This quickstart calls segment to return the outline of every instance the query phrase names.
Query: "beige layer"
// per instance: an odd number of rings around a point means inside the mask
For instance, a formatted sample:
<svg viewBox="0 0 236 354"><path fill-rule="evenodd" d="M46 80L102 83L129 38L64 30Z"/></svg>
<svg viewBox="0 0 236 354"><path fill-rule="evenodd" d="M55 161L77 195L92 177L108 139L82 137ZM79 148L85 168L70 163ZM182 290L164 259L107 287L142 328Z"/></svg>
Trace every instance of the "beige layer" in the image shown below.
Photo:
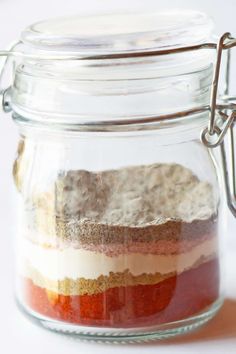
<svg viewBox="0 0 236 354"><path fill-rule="evenodd" d="M146 273L136 276L131 274L128 269L123 272L116 273L110 272L109 276L102 275L95 279L91 279L79 278L75 280L67 278L63 280L53 281L55 280L48 279L41 275L37 270L33 268L28 265L27 270L25 276L33 281L36 286L47 289L47 291L62 295L84 295L86 294L91 295L103 292L110 288L125 286L143 285L152 284L156 284L172 276L176 275L176 272L173 272L165 274L158 273L152 274L146 274ZM194 265L192 268L195 268L201 264L208 261L213 257L201 257Z"/></svg>

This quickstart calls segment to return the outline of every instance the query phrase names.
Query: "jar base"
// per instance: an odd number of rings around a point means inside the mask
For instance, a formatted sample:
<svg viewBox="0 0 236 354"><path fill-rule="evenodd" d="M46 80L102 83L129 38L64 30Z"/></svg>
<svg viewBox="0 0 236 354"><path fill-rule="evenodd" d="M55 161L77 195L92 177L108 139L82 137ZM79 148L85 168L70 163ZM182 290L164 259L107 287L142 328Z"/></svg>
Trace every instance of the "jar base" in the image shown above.
<svg viewBox="0 0 236 354"><path fill-rule="evenodd" d="M33 322L49 330L71 336L84 341L91 341L107 343L139 343L165 339L184 334L199 328L213 318L221 307L223 303L223 298L219 298L210 306L202 312L195 316L193 316L187 319L150 327L134 328L125 329L121 328L107 328L73 325L69 323L57 321L40 315L18 301L17 304L21 312L29 318Z"/></svg>

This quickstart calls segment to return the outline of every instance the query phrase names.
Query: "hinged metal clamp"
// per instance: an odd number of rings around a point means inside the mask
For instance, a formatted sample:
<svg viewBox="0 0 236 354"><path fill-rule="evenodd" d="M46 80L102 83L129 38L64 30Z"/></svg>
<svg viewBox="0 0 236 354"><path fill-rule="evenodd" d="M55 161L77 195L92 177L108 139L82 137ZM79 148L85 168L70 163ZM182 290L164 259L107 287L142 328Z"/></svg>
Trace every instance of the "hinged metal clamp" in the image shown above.
<svg viewBox="0 0 236 354"><path fill-rule="evenodd" d="M209 148L214 148L218 146L222 143L227 132L234 122L236 117L236 104L231 103L230 107L227 107L227 103L231 100L226 95L222 98L226 103L222 112L219 105L217 105L218 89L219 80L221 64L222 53L223 49L228 49L228 54L226 72L226 77L225 94L228 94L229 83L230 61L230 49L234 45L236 47L236 41L231 37L230 33L225 33L219 40L217 47L217 54L215 68L213 78L211 91L210 108L210 117L208 126L202 131L201 135L201 139L205 146ZM216 124L216 115L217 113L223 118L224 124L221 128ZM225 113L229 109L230 114ZM229 43L232 44L229 49Z"/></svg>
<svg viewBox="0 0 236 354"><path fill-rule="evenodd" d="M19 43L20 42L15 42L10 46L9 50L4 51L0 51L0 59L2 56L2 60L0 66L0 108L2 108L5 113L7 113L11 112L12 108L11 107L11 101L9 93L9 89L11 88L2 89L2 80L5 68L6 68L7 64L8 61L11 56L13 56L14 49Z"/></svg>
<svg viewBox="0 0 236 354"><path fill-rule="evenodd" d="M226 196L228 206L234 216L236 217L236 170L234 132L233 128L236 120L236 103L232 103L236 101L236 97L229 97L229 90L230 68L230 61L231 57L230 52L230 48L236 46L236 40L231 37L230 33L225 33L219 40L217 47L217 55L211 91L210 112L210 117L208 126L201 132L201 139L204 145L209 148L213 148L220 146L221 159ZM222 53L223 49L228 49L227 56L226 76L224 94L224 95L219 98L226 104L224 105L217 104L218 88L221 64ZM226 151L224 138L229 131L228 137L230 152L229 159L226 152ZM217 114L221 117L223 124L220 128L216 123L217 119Z"/></svg>

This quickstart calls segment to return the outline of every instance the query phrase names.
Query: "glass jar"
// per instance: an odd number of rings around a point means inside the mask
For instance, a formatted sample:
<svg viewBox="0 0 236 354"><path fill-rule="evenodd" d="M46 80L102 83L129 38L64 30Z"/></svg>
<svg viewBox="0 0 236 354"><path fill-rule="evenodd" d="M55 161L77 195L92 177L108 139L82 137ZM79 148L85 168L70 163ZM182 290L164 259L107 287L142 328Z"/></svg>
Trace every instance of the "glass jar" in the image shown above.
<svg viewBox="0 0 236 354"><path fill-rule="evenodd" d="M174 11L169 13L102 16L53 20L37 23L24 31L19 42L6 54L13 57L13 83L3 93L3 107L11 112L20 134L17 157L13 166L14 188L17 200L17 301L22 311L47 328L94 339L117 341L138 341L172 336L196 328L212 318L222 304L223 292L219 243L224 230L223 181L226 185L228 201L230 197L229 185L219 172L221 165L212 147L220 144L224 172L223 177L228 177L223 139L227 128L232 128L233 117L227 114L233 105L222 104L220 114L215 117L213 78L218 80L217 63L221 59L220 44L217 53L211 39L213 26L211 21L205 14L189 11ZM209 112L215 125L208 128Z"/></svg>

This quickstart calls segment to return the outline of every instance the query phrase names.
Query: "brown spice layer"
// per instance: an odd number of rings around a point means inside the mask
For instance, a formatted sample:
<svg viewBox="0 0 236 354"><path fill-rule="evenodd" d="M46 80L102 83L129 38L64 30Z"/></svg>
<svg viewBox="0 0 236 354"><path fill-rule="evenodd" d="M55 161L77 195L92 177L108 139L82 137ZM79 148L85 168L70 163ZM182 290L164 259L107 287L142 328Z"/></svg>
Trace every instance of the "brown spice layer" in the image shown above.
<svg viewBox="0 0 236 354"><path fill-rule="evenodd" d="M56 281L48 279L43 276L35 269L28 265L27 266L27 270L25 276L33 281L34 284L42 288L47 289L49 295L61 294L62 295L82 295L86 294L91 295L103 292L110 288L118 287L123 286L129 286L151 284L156 284L170 277L178 275L174 272L163 274L157 272L153 274L148 274L144 273L140 275L136 276L132 275L128 269L123 272L110 272L108 276L102 275L95 279L91 279L79 278L75 280L68 278L61 280ZM202 257L190 268L195 268L204 263L212 259L213 257Z"/></svg>
<svg viewBox="0 0 236 354"><path fill-rule="evenodd" d="M71 220L67 221L49 214L41 209L42 210L37 210L35 224L34 228L45 237L44 243L50 242L50 240L57 237L62 241L66 241L81 244L79 245L88 244L98 245L101 244L125 244L139 242L152 242L160 240L172 240L176 241L187 240L193 238L201 238L208 233L209 237L217 234L217 219L213 216L206 220L195 220L191 223L187 223L180 220L169 220L162 224L141 226L134 227L128 226L100 224L85 220ZM31 238L34 238L33 233Z"/></svg>

